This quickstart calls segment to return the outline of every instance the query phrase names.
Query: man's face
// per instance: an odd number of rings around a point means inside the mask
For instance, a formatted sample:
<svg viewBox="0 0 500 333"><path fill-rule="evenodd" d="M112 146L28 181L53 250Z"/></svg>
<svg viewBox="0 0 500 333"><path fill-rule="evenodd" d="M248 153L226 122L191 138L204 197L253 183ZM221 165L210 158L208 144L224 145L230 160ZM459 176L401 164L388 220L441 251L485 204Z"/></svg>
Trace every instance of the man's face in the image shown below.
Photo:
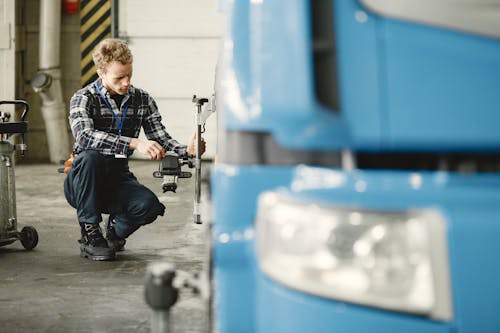
<svg viewBox="0 0 500 333"><path fill-rule="evenodd" d="M110 94L118 94L123 95L127 93L130 86L131 79L132 75L132 63L124 64L114 61L107 65L104 71L98 70L97 72L102 81L102 83L106 88Z"/></svg>

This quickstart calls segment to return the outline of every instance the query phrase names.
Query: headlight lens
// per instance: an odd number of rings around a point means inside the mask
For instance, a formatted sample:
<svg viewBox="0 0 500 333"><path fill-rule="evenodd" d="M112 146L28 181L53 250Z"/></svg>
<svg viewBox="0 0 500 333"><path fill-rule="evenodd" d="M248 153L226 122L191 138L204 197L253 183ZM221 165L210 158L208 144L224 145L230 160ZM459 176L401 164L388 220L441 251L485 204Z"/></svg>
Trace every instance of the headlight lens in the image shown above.
<svg viewBox="0 0 500 333"><path fill-rule="evenodd" d="M368 211L298 202L282 194L269 192L260 196L256 227L257 235L256 239L259 263L264 273L290 287L320 296L393 310L428 315L434 319L449 320L452 316L445 231L445 223L440 214L431 210L424 210L404 212L380 211Z"/></svg>

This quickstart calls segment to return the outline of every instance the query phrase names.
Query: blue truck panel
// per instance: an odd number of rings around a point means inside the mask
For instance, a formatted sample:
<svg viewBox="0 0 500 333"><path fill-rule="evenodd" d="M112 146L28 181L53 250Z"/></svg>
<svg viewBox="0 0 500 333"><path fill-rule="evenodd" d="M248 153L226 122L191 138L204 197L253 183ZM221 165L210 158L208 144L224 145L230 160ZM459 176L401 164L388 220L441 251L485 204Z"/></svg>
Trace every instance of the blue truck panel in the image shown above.
<svg viewBox="0 0 500 333"><path fill-rule="evenodd" d="M496 40L423 27L416 30L412 24L396 21L389 21L384 25L386 46L387 105L383 108L387 111L387 146L397 148L405 145L418 150L432 145L437 149L445 149L449 147L462 150L466 148L479 150L497 149L500 136L494 123L497 118L500 99L498 92L500 88L500 42Z"/></svg>
<svg viewBox="0 0 500 333"><path fill-rule="evenodd" d="M352 146L362 149L379 150L419 150L474 149L479 150L498 149L499 134L494 125L500 100L497 92L500 88L500 42L494 39L372 15L354 1L337 1L339 61L340 65L343 111L352 141ZM367 15L364 24L355 20L355 15L361 11Z"/></svg>
<svg viewBox="0 0 500 333"><path fill-rule="evenodd" d="M500 42L494 39L382 17L369 12L355 1L335 1L335 31L337 38L335 48L338 55L341 106L337 113L327 109L315 100L312 63L309 1L279 2L242 2L234 3L234 11L228 10L229 22L226 34L227 41L224 51L229 66L221 69L228 98L224 100L226 128L236 130L271 131L282 146L298 149L302 148L323 150L347 147L366 150L404 150L421 151L478 149L483 150L499 149L500 135L494 126L500 98L496 92L500 89Z"/></svg>

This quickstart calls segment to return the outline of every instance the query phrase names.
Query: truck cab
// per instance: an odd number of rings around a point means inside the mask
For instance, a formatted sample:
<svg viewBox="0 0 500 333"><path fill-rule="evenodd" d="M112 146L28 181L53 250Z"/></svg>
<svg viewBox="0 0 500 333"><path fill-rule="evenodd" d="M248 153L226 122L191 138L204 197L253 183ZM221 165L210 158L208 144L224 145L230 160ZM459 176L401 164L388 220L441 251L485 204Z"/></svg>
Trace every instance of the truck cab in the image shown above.
<svg viewBox="0 0 500 333"><path fill-rule="evenodd" d="M500 1L466 0L456 3L448 1L325 0L221 1L226 21L216 82L218 110L218 158L211 174L213 215L213 266L217 330L221 332L390 332L500 332L499 306L500 242Z"/></svg>

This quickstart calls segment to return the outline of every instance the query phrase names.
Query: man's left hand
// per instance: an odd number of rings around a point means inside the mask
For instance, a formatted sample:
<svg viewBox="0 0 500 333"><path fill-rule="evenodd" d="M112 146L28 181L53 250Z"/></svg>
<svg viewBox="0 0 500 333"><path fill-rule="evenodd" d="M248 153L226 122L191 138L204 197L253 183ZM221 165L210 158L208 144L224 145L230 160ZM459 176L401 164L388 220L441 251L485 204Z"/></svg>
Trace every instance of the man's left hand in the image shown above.
<svg viewBox="0 0 500 333"><path fill-rule="evenodd" d="M196 156L196 146L197 136L195 131L192 136L189 144L187 148L187 154L192 157ZM206 150L206 143L203 137L201 137L200 150L200 156L203 155Z"/></svg>

